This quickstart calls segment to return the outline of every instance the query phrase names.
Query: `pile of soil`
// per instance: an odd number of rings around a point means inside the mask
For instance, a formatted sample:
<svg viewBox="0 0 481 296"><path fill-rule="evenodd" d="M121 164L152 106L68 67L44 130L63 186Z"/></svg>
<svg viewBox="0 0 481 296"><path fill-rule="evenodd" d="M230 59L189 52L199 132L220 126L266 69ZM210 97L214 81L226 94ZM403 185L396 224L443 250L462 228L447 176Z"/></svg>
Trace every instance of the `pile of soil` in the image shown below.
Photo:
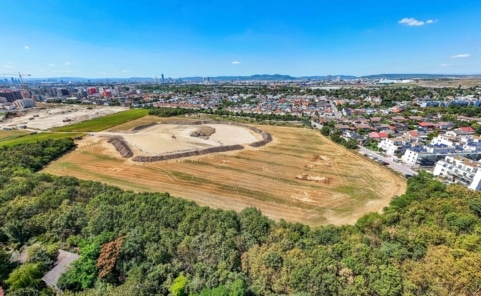
<svg viewBox="0 0 481 296"><path fill-rule="evenodd" d="M190 135L190 136L194 137L198 137L204 139L209 139L209 135L210 136L215 133L215 128L208 126L201 126L196 129L196 130L191 132Z"/></svg>

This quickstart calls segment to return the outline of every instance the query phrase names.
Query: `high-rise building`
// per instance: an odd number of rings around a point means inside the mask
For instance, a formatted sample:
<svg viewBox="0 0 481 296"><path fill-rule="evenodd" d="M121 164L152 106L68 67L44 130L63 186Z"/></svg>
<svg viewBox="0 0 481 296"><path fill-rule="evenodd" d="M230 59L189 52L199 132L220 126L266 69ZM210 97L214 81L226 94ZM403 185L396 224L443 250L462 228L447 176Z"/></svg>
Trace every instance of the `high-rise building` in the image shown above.
<svg viewBox="0 0 481 296"><path fill-rule="evenodd" d="M16 107L20 109L27 108L35 107L36 105L35 101L32 99L24 99L20 100L16 100L14 103Z"/></svg>
<svg viewBox="0 0 481 296"><path fill-rule="evenodd" d="M23 97L21 91L17 90L0 90L0 97L2 97L6 98L8 102L14 102L14 101L23 99Z"/></svg>
<svg viewBox="0 0 481 296"><path fill-rule="evenodd" d="M70 95L70 91L69 93L68 89L64 88L57 88L57 96L60 97L66 96Z"/></svg>
<svg viewBox="0 0 481 296"><path fill-rule="evenodd" d="M161 74L161 81L163 85L165 81L164 78L164 74Z"/></svg>

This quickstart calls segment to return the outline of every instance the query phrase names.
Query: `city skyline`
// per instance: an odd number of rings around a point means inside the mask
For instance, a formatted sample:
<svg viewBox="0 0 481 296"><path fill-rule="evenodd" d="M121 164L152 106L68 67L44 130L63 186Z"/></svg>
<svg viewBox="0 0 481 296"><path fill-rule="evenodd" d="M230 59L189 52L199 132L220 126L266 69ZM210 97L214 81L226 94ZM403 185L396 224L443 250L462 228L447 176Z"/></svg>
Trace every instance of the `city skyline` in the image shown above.
<svg viewBox="0 0 481 296"><path fill-rule="evenodd" d="M255 74L284 74L293 76L338 75L342 74L359 76L386 73L464 74L480 74L481 62L480 2L468 0L461 5L453 2L441 4L437 1L411 1L387 3L381 1L330 3L303 0L287 4L270 1L204 1L199 3L168 1L158 2L142 0L124 6L112 1L95 2L90 0L69 4L62 1L48 0L26 4L20 1L3 3L0 15L2 22L0 29L0 73L29 73L32 78L53 77L157 77L218 76L247 76Z"/></svg>

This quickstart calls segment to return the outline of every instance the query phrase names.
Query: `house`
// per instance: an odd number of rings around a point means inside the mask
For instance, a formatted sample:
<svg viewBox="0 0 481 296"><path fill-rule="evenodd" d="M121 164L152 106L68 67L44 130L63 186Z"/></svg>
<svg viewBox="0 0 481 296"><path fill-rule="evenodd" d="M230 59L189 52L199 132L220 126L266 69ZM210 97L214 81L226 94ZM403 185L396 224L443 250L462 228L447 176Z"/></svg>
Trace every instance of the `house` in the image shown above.
<svg viewBox="0 0 481 296"><path fill-rule="evenodd" d="M378 132L380 133L374 132L372 132L368 134L369 139L373 140L380 141L380 140L388 137L387 133L383 132Z"/></svg>
<svg viewBox="0 0 481 296"><path fill-rule="evenodd" d="M47 285L58 289L57 284L59 279L61 275L67 272L73 262L77 260L80 256L79 255L62 250L59 250L59 253L57 259L53 268L42 277L42 281L44 281Z"/></svg>
<svg viewBox="0 0 481 296"><path fill-rule="evenodd" d="M376 129L380 131L386 131L391 130L391 126L388 124L379 124L375 126Z"/></svg>
<svg viewBox="0 0 481 296"><path fill-rule="evenodd" d="M437 128L440 130L449 130L453 128L454 128L455 124L452 122L438 122L437 124Z"/></svg>
<svg viewBox="0 0 481 296"><path fill-rule="evenodd" d="M342 137L347 141L350 139L352 139L356 140L357 143L360 144L363 142L364 139L365 138L356 132L351 130L347 130L342 133Z"/></svg>
<svg viewBox="0 0 481 296"><path fill-rule="evenodd" d="M469 127L460 127L459 129L464 132L468 134L474 134L475 130L471 127L467 126Z"/></svg>
<svg viewBox="0 0 481 296"><path fill-rule="evenodd" d="M393 113L400 113L404 111L404 107L400 106L397 106L390 108L390 111Z"/></svg>
<svg viewBox="0 0 481 296"><path fill-rule="evenodd" d="M412 121L416 121L419 122L423 121L423 117L419 116L408 116L408 119Z"/></svg>
<svg viewBox="0 0 481 296"><path fill-rule="evenodd" d="M352 110L348 108L343 108L341 112L344 116L348 117L352 115Z"/></svg>
<svg viewBox="0 0 481 296"><path fill-rule="evenodd" d="M393 126L395 131L400 133L401 132L408 131L409 129L409 125L401 123L394 123L394 125Z"/></svg>
<svg viewBox="0 0 481 296"><path fill-rule="evenodd" d="M461 127L463 128L459 128L446 132L446 135L451 135L456 137L472 135L474 134L474 129L473 129L470 127Z"/></svg>
<svg viewBox="0 0 481 296"><path fill-rule="evenodd" d="M339 124L335 125L335 128L341 131L342 132L348 130L350 130L350 127L348 125L344 125Z"/></svg>
<svg viewBox="0 0 481 296"><path fill-rule="evenodd" d="M353 123L356 124L367 124L368 120L364 118L357 118L353 120Z"/></svg>
<svg viewBox="0 0 481 296"><path fill-rule="evenodd" d="M355 129L360 130L371 130L371 126L368 124L356 124L354 125Z"/></svg>
<svg viewBox="0 0 481 296"><path fill-rule="evenodd" d="M425 122L423 121L418 124L422 129L427 130L432 130L436 128L437 127L436 124L429 122Z"/></svg>
<svg viewBox="0 0 481 296"><path fill-rule="evenodd" d="M402 122L406 121L406 118L402 116L394 116L390 119L394 122Z"/></svg>

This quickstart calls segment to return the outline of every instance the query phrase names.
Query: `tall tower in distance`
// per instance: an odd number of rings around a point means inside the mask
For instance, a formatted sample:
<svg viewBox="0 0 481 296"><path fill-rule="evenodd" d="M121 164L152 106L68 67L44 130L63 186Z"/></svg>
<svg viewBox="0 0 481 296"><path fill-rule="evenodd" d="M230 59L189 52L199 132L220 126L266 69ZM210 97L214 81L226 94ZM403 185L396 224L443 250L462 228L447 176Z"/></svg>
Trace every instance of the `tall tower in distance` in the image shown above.
<svg viewBox="0 0 481 296"><path fill-rule="evenodd" d="M161 74L161 81L163 85L165 81L164 78L164 74Z"/></svg>

